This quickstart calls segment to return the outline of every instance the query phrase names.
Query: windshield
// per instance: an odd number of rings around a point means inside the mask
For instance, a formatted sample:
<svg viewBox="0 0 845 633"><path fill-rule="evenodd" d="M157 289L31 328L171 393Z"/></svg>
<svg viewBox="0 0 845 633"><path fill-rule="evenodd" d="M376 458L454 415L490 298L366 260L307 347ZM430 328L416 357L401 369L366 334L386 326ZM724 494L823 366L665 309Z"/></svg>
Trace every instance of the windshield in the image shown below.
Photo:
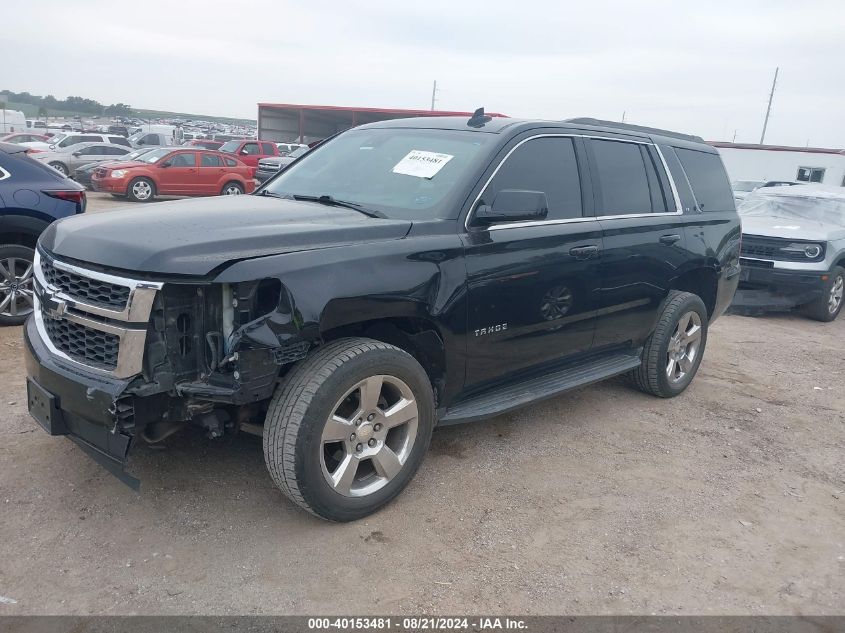
<svg viewBox="0 0 845 633"><path fill-rule="evenodd" d="M471 173L482 147L492 142L491 135L471 132L423 129L359 129L347 132L311 151L268 184L265 190L271 194L285 196L330 196L335 199L354 203L381 212L388 217L410 219L449 217L457 208L451 199L464 188L459 186ZM306 153L306 147L296 151Z"/></svg>
<svg viewBox="0 0 845 633"><path fill-rule="evenodd" d="M240 141L228 141L222 145L219 149L219 151L233 153L236 151L240 144Z"/></svg>
<svg viewBox="0 0 845 633"><path fill-rule="evenodd" d="M135 160L139 157L153 150L147 149L140 149L131 152L125 155L121 160Z"/></svg>
<svg viewBox="0 0 845 633"><path fill-rule="evenodd" d="M750 217L766 217L779 218L785 220L801 220L832 224L845 227L845 195L817 191L809 195L789 195L765 193L754 193L748 196L737 208L740 215Z"/></svg>
<svg viewBox="0 0 845 633"><path fill-rule="evenodd" d="M732 190L742 192L750 192L763 185L765 183L761 181L736 181L732 183Z"/></svg>
<svg viewBox="0 0 845 633"><path fill-rule="evenodd" d="M168 148L158 148L160 149L151 150L147 152L142 155L138 156L136 160L147 163L151 164L155 163L172 152L172 149Z"/></svg>

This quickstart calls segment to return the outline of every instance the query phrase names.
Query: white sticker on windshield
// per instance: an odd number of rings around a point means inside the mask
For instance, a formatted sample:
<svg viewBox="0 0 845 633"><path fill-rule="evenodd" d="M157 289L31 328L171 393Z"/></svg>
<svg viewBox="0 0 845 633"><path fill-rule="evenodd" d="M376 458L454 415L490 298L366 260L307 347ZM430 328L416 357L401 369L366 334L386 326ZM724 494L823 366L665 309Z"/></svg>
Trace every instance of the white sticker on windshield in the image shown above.
<svg viewBox="0 0 845 633"><path fill-rule="evenodd" d="M419 150L412 150L395 165L391 172L395 173L429 179L433 178L454 156L452 155Z"/></svg>

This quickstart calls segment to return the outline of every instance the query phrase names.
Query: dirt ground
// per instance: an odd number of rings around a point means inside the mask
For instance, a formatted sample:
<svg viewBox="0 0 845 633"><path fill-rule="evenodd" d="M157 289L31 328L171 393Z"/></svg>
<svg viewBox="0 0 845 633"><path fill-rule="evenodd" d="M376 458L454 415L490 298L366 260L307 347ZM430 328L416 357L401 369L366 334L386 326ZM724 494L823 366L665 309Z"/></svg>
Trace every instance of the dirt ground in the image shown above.
<svg viewBox="0 0 845 633"><path fill-rule="evenodd" d="M836 614L845 606L845 397L842 392L845 318L827 325L784 314L762 318L726 316L714 324L701 370L688 391L674 400L660 400L635 392L618 380L592 386L487 422L436 431L429 454L413 483L392 505L366 520L344 525L325 523L295 508L272 484L264 468L260 438L244 435L214 441L192 431L173 437L161 448L138 447L129 469L143 481L141 493L134 493L103 471L66 438L49 438L27 414L20 327L0 331L0 614L264 614L485 613L568 614ZM92 207L107 207L92 195Z"/></svg>

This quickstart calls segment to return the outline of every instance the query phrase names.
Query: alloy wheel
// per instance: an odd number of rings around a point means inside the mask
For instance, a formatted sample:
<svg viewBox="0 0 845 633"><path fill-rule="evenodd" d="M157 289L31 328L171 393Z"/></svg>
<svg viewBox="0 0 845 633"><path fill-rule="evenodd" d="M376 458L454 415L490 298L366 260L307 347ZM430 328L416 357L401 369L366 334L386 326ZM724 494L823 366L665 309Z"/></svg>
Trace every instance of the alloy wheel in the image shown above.
<svg viewBox="0 0 845 633"><path fill-rule="evenodd" d="M404 381L389 375L374 375L358 383L336 403L323 429L320 445L321 470L331 489L346 497L363 497L380 490L398 475L411 455L418 431L418 407L413 392Z"/></svg>
<svg viewBox="0 0 845 633"><path fill-rule="evenodd" d="M834 314L839 310L843 297L843 290L845 287L845 281L843 281L843 277L841 275L836 277L830 291L828 303L828 309L830 314Z"/></svg>
<svg viewBox="0 0 845 633"><path fill-rule="evenodd" d="M149 183L145 181L140 181L133 184L132 189L133 194L137 199L144 200L148 199L152 193L152 189Z"/></svg>
<svg viewBox="0 0 845 633"><path fill-rule="evenodd" d="M224 195L239 195L242 193L239 187L232 185L233 186L228 186L224 191Z"/></svg>
<svg viewBox="0 0 845 633"><path fill-rule="evenodd" d="M681 316L668 345L666 373L670 383L677 383L683 380L692 369L699 352L701 342L702 330L701 318L697 312L691 311Z"/></svg>
<svg viewBox="0 0 845 633"><path fill-rule="evenodd" d="M33 289L33 263L25 259L12 257L0 261L0 315L10 317L24 316L32 312L34 308Z"/></svg>

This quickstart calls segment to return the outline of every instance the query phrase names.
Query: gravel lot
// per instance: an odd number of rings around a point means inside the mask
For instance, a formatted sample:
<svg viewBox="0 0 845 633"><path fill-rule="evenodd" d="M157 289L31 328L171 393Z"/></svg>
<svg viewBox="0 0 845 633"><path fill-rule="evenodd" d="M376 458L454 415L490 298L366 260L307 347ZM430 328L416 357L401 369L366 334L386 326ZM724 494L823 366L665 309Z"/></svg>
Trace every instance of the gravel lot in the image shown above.
<svg viewBox="0 0 845 633"><path fill-rule="evenodd" d="M140 445L130 467L144 484L138 495L103 471L68 440L48 437L26 413L21 328L0 328L0 597L0 614L301 614L444 613L835 614L845 605L845 397L842 390L845 319L826 325L783 314L764 318L725 316L712 327L701 372L684 395L664 401L635 392L618 380L592 386L494 420L435 432L431 450L414 482L391 506L365 521L343 525L325 523L298 510L274 488L264 468L260 439L245 435L213 441L191 431L178 435L156 450ZM115 207L113 200L92 194L90 211Z"/></svg>

